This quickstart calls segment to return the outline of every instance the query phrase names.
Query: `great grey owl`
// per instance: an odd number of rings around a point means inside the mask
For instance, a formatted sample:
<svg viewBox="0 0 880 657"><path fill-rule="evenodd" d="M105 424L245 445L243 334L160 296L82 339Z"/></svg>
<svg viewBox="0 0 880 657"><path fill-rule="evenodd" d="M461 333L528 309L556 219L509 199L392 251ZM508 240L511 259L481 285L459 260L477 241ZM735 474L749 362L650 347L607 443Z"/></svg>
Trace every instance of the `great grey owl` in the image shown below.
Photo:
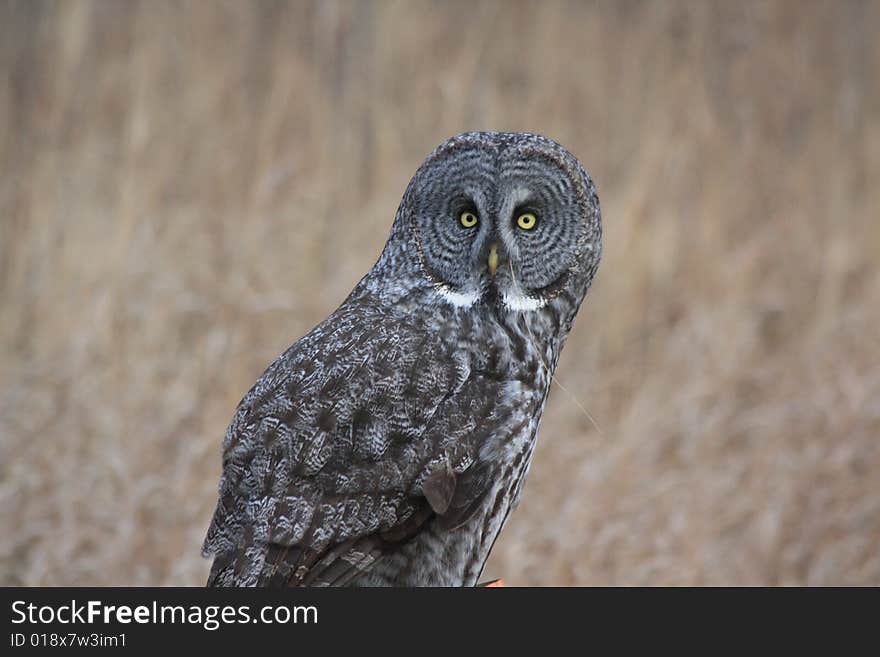
<svg viewBox="0 0 880 657"><path fill-rule="evenodd" d="M534 448L537 429L560 352L599 263L601 248L600 206L593 183L577 159L553 140L533 134L477 132L451 137L430 154L407 186L382 255L339 308L273 362L240 403L225 436L219 501L203 546L204 556L215 555L208 583L216 586L475 585L506 518L518 502Z"/></svg>

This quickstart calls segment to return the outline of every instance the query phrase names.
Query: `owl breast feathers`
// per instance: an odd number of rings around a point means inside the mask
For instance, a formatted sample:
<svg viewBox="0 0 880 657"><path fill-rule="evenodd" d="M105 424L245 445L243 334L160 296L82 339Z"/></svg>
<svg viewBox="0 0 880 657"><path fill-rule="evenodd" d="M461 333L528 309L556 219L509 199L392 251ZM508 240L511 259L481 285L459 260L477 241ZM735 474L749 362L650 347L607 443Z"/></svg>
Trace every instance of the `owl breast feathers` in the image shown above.
<svg viewBox="0 0 880 657"><path fill-rule="evenodd" d="M408 185L381 258L336 311L279 357L242 399L225 436L219 501L204 544L204 555L215 555L208 585L229 586L392 585L474 585L502 526L519 498L553 372L568 331L598 266L601 243L600 207L591 181L575 158L547 138L516 133L468 133L448 140L431 154Z"/></svg>

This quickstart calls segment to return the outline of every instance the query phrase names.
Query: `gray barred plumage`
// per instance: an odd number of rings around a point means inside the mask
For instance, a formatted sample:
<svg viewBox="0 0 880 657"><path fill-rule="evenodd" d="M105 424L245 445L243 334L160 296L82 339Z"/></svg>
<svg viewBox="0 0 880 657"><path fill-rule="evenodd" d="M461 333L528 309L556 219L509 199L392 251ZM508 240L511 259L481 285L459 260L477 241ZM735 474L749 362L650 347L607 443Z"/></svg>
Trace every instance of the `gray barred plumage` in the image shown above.
<svg viewBox="0 0 880 657"><path fill-rule="evenodd" d="M382 255L341 306L276 360L241 401L225 437L219 501L204 544L204 555L215 555L208 585L229 586L357 585L475 585L502 526L519 499L554 370L570 327L598 267L601 249L600 205L592 182L576 158L551 139L532 134L480 132L458 135L441 144L418 169L404 195Z"/></svg>

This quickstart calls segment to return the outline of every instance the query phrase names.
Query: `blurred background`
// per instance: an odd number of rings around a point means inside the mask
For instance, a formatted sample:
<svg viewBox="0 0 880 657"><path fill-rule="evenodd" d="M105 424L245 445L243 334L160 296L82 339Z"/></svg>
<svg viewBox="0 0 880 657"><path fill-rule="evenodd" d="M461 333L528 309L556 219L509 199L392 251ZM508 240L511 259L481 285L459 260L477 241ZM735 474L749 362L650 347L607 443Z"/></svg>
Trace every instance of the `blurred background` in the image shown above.
<svg viewBox="0 0 880 657"><path fill-rule="evenodd" d="M514 585L880 584L880 39L880 2L166 2L1 1L0 12L0 585L200 585L209 568L199 549L216 500L223 434L238 401L271 360L335 308L378 256L408 179L430 150L450 134L476 129L535 131L556 138L580 158L598 185L605 223L604 260L561 360L558 378L596 420L598 431L558 388L551 396L523 501L503 532L485 573Z"/></svg>

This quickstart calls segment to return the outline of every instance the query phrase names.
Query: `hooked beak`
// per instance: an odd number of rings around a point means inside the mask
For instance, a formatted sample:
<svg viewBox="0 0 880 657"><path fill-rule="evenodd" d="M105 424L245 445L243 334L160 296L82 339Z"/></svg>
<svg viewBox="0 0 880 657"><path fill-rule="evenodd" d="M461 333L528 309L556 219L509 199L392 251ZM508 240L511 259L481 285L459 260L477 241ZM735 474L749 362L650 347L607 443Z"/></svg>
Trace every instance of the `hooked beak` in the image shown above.
<svg viewBox="0 0 880 657"><path fill-rule="evenodd" d="M498 247L497 243L492 243L490 246L488 258L488 270L490 275L494 278L498 266L499 260L498 251Z"/></svg>

